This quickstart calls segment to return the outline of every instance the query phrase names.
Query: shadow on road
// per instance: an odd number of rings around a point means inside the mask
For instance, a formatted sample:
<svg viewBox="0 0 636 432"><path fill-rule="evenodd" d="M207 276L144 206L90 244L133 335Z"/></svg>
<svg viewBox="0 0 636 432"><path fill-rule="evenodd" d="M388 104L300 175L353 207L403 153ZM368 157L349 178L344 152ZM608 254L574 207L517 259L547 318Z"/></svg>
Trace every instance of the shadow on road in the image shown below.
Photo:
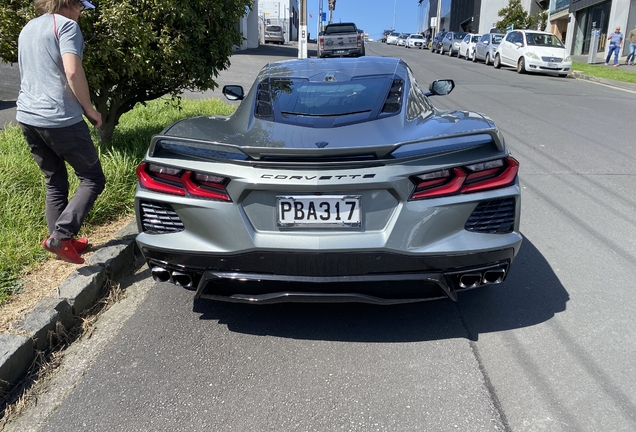
<svg viewBox="0 0 636 432"><path fill-rule="evenodd" d="M247 49L233 52L232 56L238 56L251 55L260 56L279 57L298 58L298 45L283 45L265 44L255 48ZM315 48L313 49L308 46L307 52L307 56L314 59L317 55L317 52Z"/></svg>
<svg viewBox="0 0 636 432"><path fill-rule="evenodd" d="M546 260L530 241L525 239L506 282L459 294L459 303L443 300L396 306L378 306L352 303L344 304L306 304L246 305L200 300L194 301L193 312L201 314L199 319L211 319L227 326L229 330L241 333L313 340L329 340L355 342L410 342L457 338L477 340L480 334L514 329L531 326L547 321L556 314L565 310L569 296Z"/></svg>

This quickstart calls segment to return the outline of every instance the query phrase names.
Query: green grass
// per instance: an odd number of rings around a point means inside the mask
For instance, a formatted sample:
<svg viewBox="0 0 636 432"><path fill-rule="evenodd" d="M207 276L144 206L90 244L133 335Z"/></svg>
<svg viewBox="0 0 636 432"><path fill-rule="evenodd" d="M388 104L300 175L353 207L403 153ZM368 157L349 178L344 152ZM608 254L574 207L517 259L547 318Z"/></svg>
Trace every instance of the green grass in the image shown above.
<svg viewBox="0 0 636 432"><path fill-rule="evenodd" d="M622 65L618 68L611 66L606 66L603 64L599 65L595 65L579 62L573 62L573 70L578 71L586 75L598 78L601 78L630 83L636 83L636 66L628 66Z"/></svg>
<svg viewBox="0 0 636 432"><path fill-rule="evenodd" d="M0 132L0 200L3 204L0 208L0 305L4 304L9 297L20 290L24 275L44 261L51 258L51 254L41 249L40 242L48 235L44 216L45 186L43 175L33 160L18 126L8 126ZM133 200L136 183L135 169L143 157L152 136L174 121L184 118L201 115L226 115L234 112L234 107L217 100L187 100L183 99L179 108L168 100L156 100L145 105L139 104L131 111L122 116L111 141L107 147L97 145L101 161L107 180L106 188L97 200L86 220L83 231L89 231L93 227L109 223L133 212ZM80 183L69 168L69 177L71 184L71 195ZM97 134L93 131L93 139L97 144Z"/></svg>

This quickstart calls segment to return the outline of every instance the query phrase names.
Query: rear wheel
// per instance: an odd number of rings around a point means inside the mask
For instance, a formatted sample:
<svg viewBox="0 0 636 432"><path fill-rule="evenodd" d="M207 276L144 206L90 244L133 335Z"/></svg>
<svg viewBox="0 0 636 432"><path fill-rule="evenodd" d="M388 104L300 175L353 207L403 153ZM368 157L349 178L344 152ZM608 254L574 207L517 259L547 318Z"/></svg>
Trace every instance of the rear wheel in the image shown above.
<svg viewBox="0 0 636 432"><path fill-rule="evenodd" d="M453 56L453 52L452 48L450 48L448 53L449 57L452 57Z"/></svg>
<svg viewBox="0 0 636 432"><path fill-rule="evenodd" d="M494 59L493 64L494 68L499 69L501 68L500 54L496 54Z"/></svg>
<svg viewBox="0 0 636 432"><path fill-rule="evenodd" d="M472 53L472 60L473 62L477 62L476 53L474 50Z"/></svg>
<svg viewBox="0 0 636 432"><path fill-rule="evenodd" d="M518 62L517 67L517 71L519 74L523 74L526 72L525 65L525 61L524 57L521 57Z"/></svg>
<svg viewBox="0 0 636 432"><path fill-rule="evenodd" d="M490 55L488 52L485 57L485 64L488 65L490 64Z"/></svg>

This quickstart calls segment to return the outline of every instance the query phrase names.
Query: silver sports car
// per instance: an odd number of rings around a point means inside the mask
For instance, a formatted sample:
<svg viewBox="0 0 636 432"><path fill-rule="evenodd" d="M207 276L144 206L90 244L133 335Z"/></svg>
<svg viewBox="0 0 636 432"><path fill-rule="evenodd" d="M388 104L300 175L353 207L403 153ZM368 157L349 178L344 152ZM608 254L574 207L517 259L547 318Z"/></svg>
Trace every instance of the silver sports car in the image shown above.
<svg viewBox="0 0 636 432"><path fill-rule="evenodd" d="M227 86L222 90L228 99L242 101L234 114L228 117L197 117L175 122L153 138L144 160L139 166L135 205L139 230L137 241L156 281L167 281L196 290L195 298L255 303L290 301L352 301L387 304L446 298L457 300L457 292L504 281L523 240L519 232L520 196L517 161L511 157L502 136L492 120L482 114L463 110L442 112L434 107L428 97L449 94L455 86L452 80L437 80L426 90L420 87L407 64L400 59L364 57L355 59L299 59L266 64L247 95L240 86Z"/></svg>

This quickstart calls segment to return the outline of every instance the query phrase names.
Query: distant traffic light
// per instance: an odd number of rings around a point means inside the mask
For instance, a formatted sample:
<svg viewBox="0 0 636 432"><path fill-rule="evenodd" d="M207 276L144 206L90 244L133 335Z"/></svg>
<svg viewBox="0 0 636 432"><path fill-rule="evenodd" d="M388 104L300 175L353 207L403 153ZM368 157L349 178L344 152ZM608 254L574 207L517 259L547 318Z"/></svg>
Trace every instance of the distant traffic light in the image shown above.
<svg viewBox="0 0 636 432"><path fill-rule="evenodd" d="M335 10L336 2L336 0L328 0L328 7L330 11L331 11Z"/></svg>

